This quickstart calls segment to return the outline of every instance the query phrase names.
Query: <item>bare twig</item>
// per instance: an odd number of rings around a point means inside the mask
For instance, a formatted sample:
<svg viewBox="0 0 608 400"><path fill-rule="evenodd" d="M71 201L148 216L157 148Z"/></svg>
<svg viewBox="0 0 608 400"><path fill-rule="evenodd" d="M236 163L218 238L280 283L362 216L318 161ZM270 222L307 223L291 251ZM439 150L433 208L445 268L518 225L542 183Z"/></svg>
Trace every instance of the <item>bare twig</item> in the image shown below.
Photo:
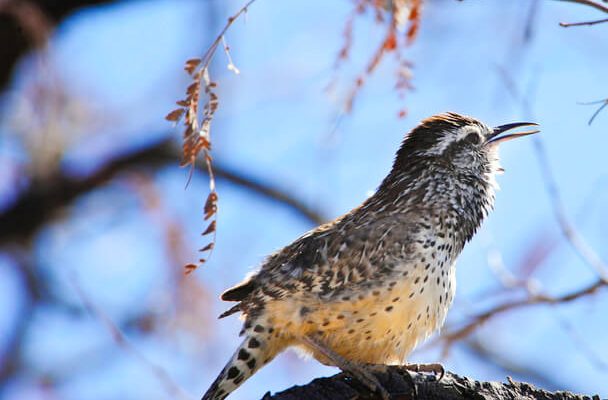
<svg viewBox="0 0 608 400"><path fill-rule="evenodd" d="M607 287L608 283L599 278L594 283L569 293L555 297L544 294L530 295L524 299L512 301L501 304L475 316L470 322L459 328L442 334L441 339L445 342L444 353L448 350L451 344L468 336L480 326L488 320L498 315L511 310L528 306L545 304L546 305L552 305L568 303L578 299L595 293L599 289L603 287Z"/></svg>
<svg viewBox="0 0 608 400"><path fill-rule="evenodd" d="M584 105L595 105L600 104L600 105L596 111L595 111L591 117L588 122L588 125L591 125L594 120L601 111L608 106L608 98L605 99L597 101L583 103L579 103L579 104Z"/></svg>
<svg viewBox="0 0 608 400"><path fill-rule="evenodd" d="M555 0L558 1L575 3L588 6L596 9L605 13L608 13L608 7L599 3L595 2L591 0Z"/></svg>
<svg viewBox="0 0 608 400"><path fill-rule="evenodd" d="M162 382L168 394L174 399L192 400L194 398L187 394L170 376L166 370L150 361L146 356L133 346L116 325L88 296L79 284L76 276L72 273L70 276L70 282L85 307L92 316L99 320L111 335L115 343L124 350L132 355L136 358L157 378Z"/></svg>
<svg viewBox="0 0 608 400"><path fill-rule="evenodd" d="M585 341L572 323L558 313L555 313L554 316L563 329L568 335L575 346L576 349L585 356L590 363L592 365L596 368L602 370L608 370L608 363L601 358L597 350L590 344Z"/></svg>
<svg viewBox="0 0 608 400"><path fill-rule="evenodd" d="M585 5L596 9L605 13L608 13L608 6L606 6L591 0L555 0L558 1L568 2L575 3ZM608 22L608 19L598 19L600 20L587 21L583 22L571 23L560 22L559 25L566 28L568 27L583 26L589 26L602 23Z"/></svg>
<svg viewBox="0 0 608 400"><path fill-rule="evenodd" d="M578 232L568 218L563 205L558 187L546 153L542 139L538 137L533 137L532 140L543 178L543 182L550 199L554 215L559 226L562 234L567 241L585 263L593 268L604 282L608 282L608 267L591 247ZM499 68L500 75L506 87L515 100L519 102L526 118L532 118L532 112L530 103L527 97L520 95L517 86L510 76L504 68Z"/></svg>
<svg viewBox="0 0 608 400"><path fill-rule="evenodd" d="M593 268L604 282L608 282L608 267L579 233L574 226L569 220L566 214L556 182L551 169L550 169L548 160L544 146L541 140L537 138L533 138L533 142L544 179L546 189L551 199L554 214L563 235L579 256L585 263Z"/></svg>
<svg viewBox="0 0 608 400"><path fill-rule="evenodd" d="M594 25L608 22L608 17L607 19L603 19L590 21L571 23L560 22L559 25L566 28L568 27L583 26L590 26Z"/></svg>
<svg viewBox="0 0 608 400"><path fill-rule="evenodd" d="M40 280L28 255L21 256L17 254L12 261L16 271L20 276L23 283L23 293L25 300L22 307L19 311L19 319L14 323L12 331L7 330L4 336L5 343L2 357L0 357L0 395L2 395L2 389L7 381L18 371L22 363L21 359L25 341L32 323L36 307L42 299L43 293L49 289L42 287L44 280Z"/></svg>

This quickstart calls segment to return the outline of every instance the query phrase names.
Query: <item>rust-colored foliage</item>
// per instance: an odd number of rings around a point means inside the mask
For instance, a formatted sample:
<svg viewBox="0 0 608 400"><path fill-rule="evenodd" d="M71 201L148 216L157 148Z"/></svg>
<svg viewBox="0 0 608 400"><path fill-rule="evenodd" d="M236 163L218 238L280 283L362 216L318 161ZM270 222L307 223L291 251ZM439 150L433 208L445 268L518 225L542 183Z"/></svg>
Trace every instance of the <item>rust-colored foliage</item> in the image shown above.
<svg viewBox="0 0 608 400"><path fill-rule="evenodd" d="M184 125L181 167L190 165L194 169L198 155L202 153L209 177L209 192L204 207L204 220L211 220L202 235L213 234L212 240L198 251L202 252L211 252L215 246L216 219L218 207L218 196L216 192L211 153L211 124L219 105L219 99L215 90L218 84L210 79L209 66L221 42L229 61L229 69L238 75L238 70L234 65L230 56L229 47L226 43L225 36L228 29L241 15L245 14L248 8L256 0L249 0L243 7L230 17L222 30L202 57L190 59L185 62L184 70L192 77L192 81L186 89L185 98L177 101L178 108L170 112L165 118L170 121L176 123L182 120ZM197 268L196 264L190 263L185 266L185 274L191 273ZM198 265L202 265L207 259L200 257ZM202 100L204 101L201 111L200 106Z"/></svg>
<svg viewBox="0 0 608 400"><path fill-rule="evenodd" d="M210 192L205 203L204 212L204 220L212 219L216 215L218 196L216 192L212 166L210 130L211 122L218 107L218 97L214 90L217 86L215 82L211 82L208 71L208 61L201 66L202 60L197 58L186 61L184 70L192 77L192 81L186 89L185 98L175 103L180 107L170 112L165 118L170 121L177 122L183 119L184 128L183 135L182 158L181 166L189 165L194 168L197 156L202 152L209 175ZM215 234L211 242L202 248L201 252L212 251L215 240ZM215 233L215 220L213 220L207 228L204 234ZM192 272L198 267L194 264L189 264L184 267L187 274ZM199 117L199 104L201 100L201 87L205 102ZM204 263L205 259L200 258L199 263Z"/></svg>
<svg viewBox="0 0 608 400"><path fill-rule="evenodd" d="M352 89L347 99L345 108L347 112L351 111L357 94L364 84L367 77L372 74L383 59L386 53L395 53L398 65L396 82L395 87L402 97L407 90L412 89L411 80L411 64L402 57L401 50L414 42L419 29L421 17L421 11L423 0L354 0L355 6L353 12L346 22L344 33L344 46L339 50L336 66L349 57L353 39L354 19L368 10L372 11L377 23L386 25L387 29L385 37L372 55L364 71L356 78ZM403 118L406 114L406 110L401 110L398 115ZM404 28L404 35L399 31Z"/></svg>

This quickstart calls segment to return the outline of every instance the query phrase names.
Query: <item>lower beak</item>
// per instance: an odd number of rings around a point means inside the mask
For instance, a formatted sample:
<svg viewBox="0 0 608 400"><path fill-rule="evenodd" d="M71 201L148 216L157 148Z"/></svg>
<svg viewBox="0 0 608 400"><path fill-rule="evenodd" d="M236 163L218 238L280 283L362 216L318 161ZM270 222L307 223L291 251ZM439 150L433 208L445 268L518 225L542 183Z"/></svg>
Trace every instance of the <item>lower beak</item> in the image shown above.
<svg viewBox="0 0 608 400"><path fill-rule="evenodd" d="M509 131L513 129L525 126L538 126L538 124L530 122L517 122L499 126L494 128L492 133L486 137L486 144L496 144L511 140L512 139L533 134L540 132L540 131L536 129L523 131L501 136L500 135L505 132Z"/></svg>

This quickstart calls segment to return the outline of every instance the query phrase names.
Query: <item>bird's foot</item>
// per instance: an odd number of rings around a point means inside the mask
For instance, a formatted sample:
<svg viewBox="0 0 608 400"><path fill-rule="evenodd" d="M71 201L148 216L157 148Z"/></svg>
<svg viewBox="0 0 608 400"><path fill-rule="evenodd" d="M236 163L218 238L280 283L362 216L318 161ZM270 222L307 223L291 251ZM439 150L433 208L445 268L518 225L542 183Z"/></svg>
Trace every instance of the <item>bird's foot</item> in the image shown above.
<svg viewBox="0 0 608 400"><path fill-rule="evenodd" d="M390 394L383 386L374 374L374 369L368 367L367 365L350 361L335 352L324 343L319 337L313 336L306 336L301 339L312 348L328 359L331 363L339 368L351 377L358 381L373 393L377 393L383 400L390 400L391 398Z"/></svg>
<svg viewBox="0 0 608 400"><path fill-rule="evenodd" d="M381 372L375 368L368 368L368 365L349 362L346 362L339 367L346 373L358 381L373 393L377 393L383 400L390 400L391 396L374 374L374 372Z"/></svg>
<svg viewBox="0 0 608 400"><path fill-rule="evenodd" d="M433 373L437 377L437 381L441 380L445 374L445 369L441 364L437 363L431 363L427 364L408 364L403 367L409 371L416 372L429 373Z"/></svg>

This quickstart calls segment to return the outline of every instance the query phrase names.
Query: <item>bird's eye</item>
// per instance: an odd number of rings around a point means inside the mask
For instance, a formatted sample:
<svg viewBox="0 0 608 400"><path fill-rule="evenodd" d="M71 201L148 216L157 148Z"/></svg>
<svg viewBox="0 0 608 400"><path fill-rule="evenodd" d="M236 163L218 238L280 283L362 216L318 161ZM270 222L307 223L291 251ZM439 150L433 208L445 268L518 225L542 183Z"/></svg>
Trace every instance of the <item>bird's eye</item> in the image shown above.
<svg viewBox="0 0 608 400"><path fill-rule="evenodd" d="M474 132L467 135L464 140L468 143L471 144L475 145L479 144L481 139L479 134L478 134L475 132Z"/></svg>

